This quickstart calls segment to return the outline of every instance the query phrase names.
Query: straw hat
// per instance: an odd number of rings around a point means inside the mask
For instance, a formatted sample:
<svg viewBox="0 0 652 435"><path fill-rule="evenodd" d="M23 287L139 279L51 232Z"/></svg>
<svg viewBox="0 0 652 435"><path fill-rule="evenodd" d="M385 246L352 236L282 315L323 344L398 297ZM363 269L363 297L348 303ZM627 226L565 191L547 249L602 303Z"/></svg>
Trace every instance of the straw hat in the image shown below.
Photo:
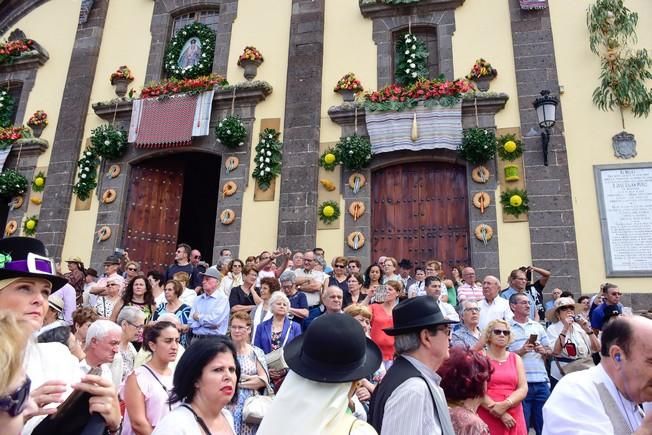
<svg viewBox="0 0 652 435"><path fill-rule="evenodd" d="M549 322L553 323L559 320L558 316L558 312L561 308L571 306L574 310L578 312L584 309L584 306L581 304L577 304L572 298L568 297L559 297L555 302L553 308L546 311L546 318Z"/></svg>

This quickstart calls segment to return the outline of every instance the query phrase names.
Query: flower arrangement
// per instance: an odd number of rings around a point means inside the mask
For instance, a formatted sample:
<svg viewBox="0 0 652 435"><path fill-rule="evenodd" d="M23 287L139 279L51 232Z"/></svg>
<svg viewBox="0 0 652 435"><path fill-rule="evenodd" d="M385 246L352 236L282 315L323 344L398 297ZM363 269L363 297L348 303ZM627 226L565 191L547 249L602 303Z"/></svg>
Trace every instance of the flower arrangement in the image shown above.
<svg viewBox="0 0 652 435"><path fill-rule="evenodd" d="M419 101L423 101L426 106L438 105L449 106L459 102L462 95L472 90L472 88L469 82L463 79L452 81L437 79L431 80L425 79L420 80L409 86L405 87L395 84L389 85L377 91L370 92L365 95L364 107L372 111L383 111L392 110L399 111L411 108L417 105Z"/></svg>
<svg viewBox="0 0 652 435"><path fill-rule="evenodd" d="M121 157L127 151L127 132L122 129L118 129L108 123L92 130L91 135L91 143L94 151L98 156L109 159L113 159Z"/></svg>
<svg viewBox="0 0 652 435"><path fill-rule="evenodd" d="M0 128L5 128L9 127L12 123L12 117L15 103L13 97L5 90L0 90Z"/></svg>
<svg viewBox="0 0 652 435"><path fill-rule="evenodd" d="M20 173L14 170L8 169L0 173L0 197L10 198L24 193L28 187L28 180Z"/></svg>
<svg viewBox="0 0 652 435"><path fill-rule="evenodd" d="M43 191L45 187L46 177L43 171L39 171L32 181L32 191L37 192L41 192Z"/></svg>
<svg viewBox="0 0 652 435"><path fill-rule="evenodd" d="M5 128L0 129L0 150L4 150L15 142L19 139L29 136L29 132L22 126L17 127L13 127Z"/></svg>
<svg viewBox="0 0 652 435"><path fill-rule="evenodd" d="M501 202L504 212L514 216L518 216L528 211L529 209L529 202L526 190L516 189L509 189L501 194Z"/></svg>
<svg viewBox="0 0 652 435"><path fill-rule="evenodd" d="M263 57L259 50L258 50L253 46L247 46L243 51L243 53L239 56L237 64L239 66L244 62L249 61L254 62L259 64L264 61Z"/></svg>
<svg viewBox="0 0 652 435"><path fill-rule="evenodd" d="M462 142L459 146L458 150L460 157L472 164L481 164L494 158L497 146L497 141L494 132L486 129L478 128L472 128L464 130Z"/></svg>
<svg viewBox="0 0 652 435"><path fill-rule="evenodd" d="M0 64L8 64L12 63L15 59L19 57L24 53L30 51L34 49L34 41L30 39L19 39L21 40L8 41L0 44Z"/></svg>
<svg viewBox="0 0 652 435"><path fill-rule="evenodd" d="M178 30L167 47L164 59L164 68L171 77L180 79L185 78L194 78L211 74L214 59L215 41L216 38L215 33L210 27L198 22L193 22Z"/></svg>
<svg viewBox="0 0 652 435"><path fill-rule="evenodd" d="M338 164L340 163L337 157L335 148L330 147L320 155L319 166L323 168L328 171L333 171Z"/></svg>
<svg viewBox="0 0 652 435"><path fill-rule="evenodd" d="M114 81L119 80L125 80L129 82L133 81L134 77L131 71L128 66L124 65L119 67L116 71L111 74L110 79L111 84L114 84Z"/></svg>
<svg viewBox="0 0 652 435"><path fill-rule="evenodd" d="M97 185L96 177L97 175L97 167L99 164L99 158L92 147L87 147L78 161L77 166L78 166L77 181L73 187L73 190L81 201L85 200L89 198L93 190Z"/></svg>
<svg viewBox="0 0 652 435"><path fill-rule="evenodd" d="M28 236L33 236L36 232L37 225L39 220L37 215L34 215L29 217L24 221L23 226L23 233Z"/></svg>
<svg viewBox="0 0 652 435"><path fill-rule="evenodd" d="M31 127L39 126L44 127L48 125L47 114L44 110L38 110L28 119L27 124L30 128Z"/></svg>
<svg viewBox="0 0 652 435"><path fill-rule="evenodd" d="M320 220L326 224L329 224L335 221L339 218L341 213L339 205L334 201L325 201L320 204L318 208L318 215Z"/></svg>
<svg viewBox="0 0 652 435"><path fill-rule="evenodd" d="M352 170L358 170L368 166L372 156L371 151L371 145L368 139L355 134L343 138L337 143L334 150L338 161L346 168Z"/></svg>
<svg viewBox="0 0 652 435"><path fill-rule="evenodd" d="M210 75L198 77L193 79L173 79L163 80L159 82L149 82L141 91L140 98L166 97L174 94L185 93L193 95L212 89L217 85L224 85L228 82L223 77L217 74L210 74Z"/></svg>
<svg viewBox="0 0 652 435"><path fill-rule="evenodd" d="M500 157L504 160L510 161L514 161L522 155L524 151L522 142L513 134L505 134L507 135L500 136L497 140L497 152Z"/></svg>
<svg viewBox="0 0 652 435"><path fill-rule="evenodd" d="M334 92L343 91L351 91L355 93L362 92L364 89L361 84L360 80L356 78L355 73L350 72L345 75L339 80L334 88Z"/></svg>
<svg viewBox="0 0 652 435"><path fill-rule="evenodd" d="M487 77L493 77L497 76L497 70L488 62L482 58L477 59L470 72L466 77L469 80L476 80Z"/></svg>
<svg viewBox="0 0 652 435"><path fill-rule="evenodd" d="M243 146L247 133L245 126L238 116L230 115L220 121L218 125L215 129L215 134L216 136L222 144L229 148L235 148L239 146Z"/></svg>
<svg viewBox="0 0 652 435"><path fill-rule="evenodd" d="M415 82L421 78L427 78L429 74L427 62L428 55L428 51L424 42L420 40L417 36L411 33L406 33L397 43L396 49L397 61L397 65L395 75L396 81L398 84L406 86Z"/></svg>
<svg viewBox="0 0 652 435"><path fill-rule="evenodd" d="M281 166L282 156L281 152L282 144L279 140L280 133L273 129L265 129L259 136L259 142L255 149L257 153L254 160L255 167L251 176L256 179L260 189L265 190L269 189L272 180L281 173Z"/></svg>

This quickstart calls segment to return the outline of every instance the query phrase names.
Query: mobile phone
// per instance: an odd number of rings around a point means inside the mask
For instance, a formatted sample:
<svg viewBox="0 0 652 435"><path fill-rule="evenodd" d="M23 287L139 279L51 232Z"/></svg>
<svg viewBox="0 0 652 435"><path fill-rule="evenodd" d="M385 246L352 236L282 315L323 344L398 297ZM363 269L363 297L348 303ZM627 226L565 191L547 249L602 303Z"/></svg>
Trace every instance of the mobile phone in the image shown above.
<svg viewBox="0 0 652 435"><path fill-rule="evenodd" d="M387 286L385 285L379 285L376 290L374 297L374 301L379 303L383 303L385 301L387 292Z"/></svg>
<svg viewBox="0 0 652 435"><path fill-rule="evenodd" d="M124 256L125 252L125 250L121 248L115 248L114 251L114 255L120 257Z"/></svg>
<svg viewBox="0 0 652 435"><path fill-rule="evenodd" d="M538 335L536 334L532 334L529 336L528 343L531 344L535 344L538 338Z"/></svg>

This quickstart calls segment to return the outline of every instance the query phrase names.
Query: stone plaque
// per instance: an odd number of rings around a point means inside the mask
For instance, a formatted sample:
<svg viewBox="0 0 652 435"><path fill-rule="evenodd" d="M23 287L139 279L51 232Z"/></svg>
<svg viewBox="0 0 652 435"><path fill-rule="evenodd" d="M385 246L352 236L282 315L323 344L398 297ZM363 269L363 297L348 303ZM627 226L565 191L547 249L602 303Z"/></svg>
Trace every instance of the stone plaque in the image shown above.
<svg viewBox="0 0 652 435"><path fill-rule="evenodd" d="M640 164L594 166L594 170L600 214L602 237L607 277L644 276L652 276L652 215L649 211L652 207L652 163Z"/></svg>

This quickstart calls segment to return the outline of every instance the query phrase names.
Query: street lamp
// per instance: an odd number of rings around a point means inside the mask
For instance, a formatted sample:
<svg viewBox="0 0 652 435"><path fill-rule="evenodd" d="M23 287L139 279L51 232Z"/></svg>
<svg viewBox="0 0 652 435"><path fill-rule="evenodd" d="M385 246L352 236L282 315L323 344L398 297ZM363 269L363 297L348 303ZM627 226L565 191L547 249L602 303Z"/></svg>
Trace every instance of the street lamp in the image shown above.
<svg viewBox="0 0 652 435"><path fill-rule="evenodd" d="M544 161L544 165L548 167L548 147L552 128L555 124L556 108L560 101L555 97L550 95L550 91L546 90L542 90L539 97L534 101L533 105L536 110L539 125L542 130L541 132Z"/></svg>

